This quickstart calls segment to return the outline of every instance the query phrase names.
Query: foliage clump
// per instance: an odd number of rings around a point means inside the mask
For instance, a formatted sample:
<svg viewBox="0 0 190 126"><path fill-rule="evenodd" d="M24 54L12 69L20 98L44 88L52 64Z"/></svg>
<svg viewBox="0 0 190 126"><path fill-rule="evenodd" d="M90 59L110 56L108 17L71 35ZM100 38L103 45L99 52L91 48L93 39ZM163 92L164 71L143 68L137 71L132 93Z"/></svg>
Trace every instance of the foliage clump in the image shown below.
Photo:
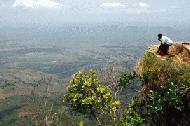
<svg viewBox="0 0 190 126"><path fill-rule="evenodd" d="M182 84L178 84L170 81L171 82L167 82L162 86L161 86L159 90L150 90L148 94L146 101L147 106L144 106L150 111L146 114L150 117L145 120L150 120L153 125L156 125L162 123L162 125L167 125L165 126L174 125L178 126L182 125L185 126L190 123L190 107L189 105L190 101L189 97L190 83L187 82Z"/></svg>
<svg viewBox="0 0 190 126"><path fill-rule="evenodd" d="M118 86L122 86L125 87L130 85L128 84L134 83L134 80L139 77L136 73L136 72L133 71L133 72L126 73L122 75L118 81Z"/></svg>
<svg viewBox="0 0 190 126"><path fill-rule="evenodd" d="M158 91L156 91L150 90L148 96L149 97L148 100L148 105L152 112L155 112L162 111L166 108L164 107L171 107L176 109L177 110L182 111L184 107L183 104L183 97L184 95L182 91L181 93L181 90L182 86L180 85L175 84L172 82L167 82L165 85L161 86L160 90Z"/></svg>
<svg viewBox="0 0 190 126"><path fill-rule="evenodd" d="M73 109L81 113L85 114L89 114L94 117L96 117L98 110L103 110L108 111L110 112L115 111L119 108L120 104L120 102L119 101L115 101L112 99L112 95L108 86L100 85L99 86L98 80L99 82L97 73L95 69L90 69L89 72L81 71L77 72L73 75L73 79L70 81L70 85L68 87L68 91L65 95L65 100L71 105Z"/></svg>
<svg viewBox="0 0 190 126"><path fill-rule="evenodd" d="M124 117L122 121L121 122L121 126L145 126L144 121L144 120L141 116L138 109L139 102L137 98L133 98L133 99L128 102L130 103L128 103L126 108L125 111Z"/></svg>

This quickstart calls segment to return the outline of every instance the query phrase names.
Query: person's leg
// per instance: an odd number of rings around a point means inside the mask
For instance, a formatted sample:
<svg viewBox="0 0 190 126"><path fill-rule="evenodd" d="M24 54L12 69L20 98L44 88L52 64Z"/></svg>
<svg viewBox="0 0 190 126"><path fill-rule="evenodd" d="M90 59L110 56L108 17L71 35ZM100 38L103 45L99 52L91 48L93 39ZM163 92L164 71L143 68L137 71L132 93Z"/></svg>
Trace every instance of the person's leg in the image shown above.
<svg viewBox="0 0 190 126"><path fill-rule="evenodd" d="M166 55L168 55L169 46L171 46L167 44L163 44L164 46L163 53Z"/></svg>
<svg viewBox="0 0 190 126"><path fill-rule="evenodd" d="M158 49L157 53L160 55L163 55L164 46L165 45L161 44Z"/></svg>

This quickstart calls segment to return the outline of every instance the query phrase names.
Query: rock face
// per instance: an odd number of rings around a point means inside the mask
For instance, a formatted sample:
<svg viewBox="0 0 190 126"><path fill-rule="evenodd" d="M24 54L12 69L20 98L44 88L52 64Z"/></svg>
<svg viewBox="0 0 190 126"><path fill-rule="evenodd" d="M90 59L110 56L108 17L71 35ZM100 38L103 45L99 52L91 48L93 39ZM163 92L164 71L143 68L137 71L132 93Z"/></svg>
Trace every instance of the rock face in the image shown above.
<svg viewBox="0 0 190 126"><path fill-rule="evenodd" d="M190 43L176 43L171 46L170 47L168 52L170 53L167 55L162 56L157 54L157 52L159 45L153 45L149 47L148 52L150 52L154 54L158 57L162 59L170 58L174 60L179 63L183 63L188 64L190 65Z"/></svg>

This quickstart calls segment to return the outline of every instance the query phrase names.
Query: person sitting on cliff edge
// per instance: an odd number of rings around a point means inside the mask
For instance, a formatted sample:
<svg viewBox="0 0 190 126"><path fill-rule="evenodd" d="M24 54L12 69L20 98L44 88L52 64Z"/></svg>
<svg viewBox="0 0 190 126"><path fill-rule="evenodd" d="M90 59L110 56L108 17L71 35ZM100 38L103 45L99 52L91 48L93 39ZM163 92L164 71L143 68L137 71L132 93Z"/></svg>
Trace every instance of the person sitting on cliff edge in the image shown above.
<svg viewBox="0 0 190 126"><path fill-rule="evenodd" d="M168 55L168 52L169 48L173 43L173 42L169 37L165 36L163 36L163 35L159 33L157 36L158 36L158 40L161 42L161 46L160 44L158 51L156 52L160 55Z"/></svg>

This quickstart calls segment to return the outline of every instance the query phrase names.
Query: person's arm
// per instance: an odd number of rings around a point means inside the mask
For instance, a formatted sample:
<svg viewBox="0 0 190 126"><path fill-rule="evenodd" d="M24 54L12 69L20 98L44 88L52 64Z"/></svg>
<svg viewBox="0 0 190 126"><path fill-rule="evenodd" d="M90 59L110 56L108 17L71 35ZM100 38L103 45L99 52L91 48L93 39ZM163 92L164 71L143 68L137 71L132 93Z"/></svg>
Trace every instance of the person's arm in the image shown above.
<svg viewBox="0 0 190 126"><path fill-rule="evenodd" d="M160 39L158 39L161 43L162 45L162 40Z"/></svg>

